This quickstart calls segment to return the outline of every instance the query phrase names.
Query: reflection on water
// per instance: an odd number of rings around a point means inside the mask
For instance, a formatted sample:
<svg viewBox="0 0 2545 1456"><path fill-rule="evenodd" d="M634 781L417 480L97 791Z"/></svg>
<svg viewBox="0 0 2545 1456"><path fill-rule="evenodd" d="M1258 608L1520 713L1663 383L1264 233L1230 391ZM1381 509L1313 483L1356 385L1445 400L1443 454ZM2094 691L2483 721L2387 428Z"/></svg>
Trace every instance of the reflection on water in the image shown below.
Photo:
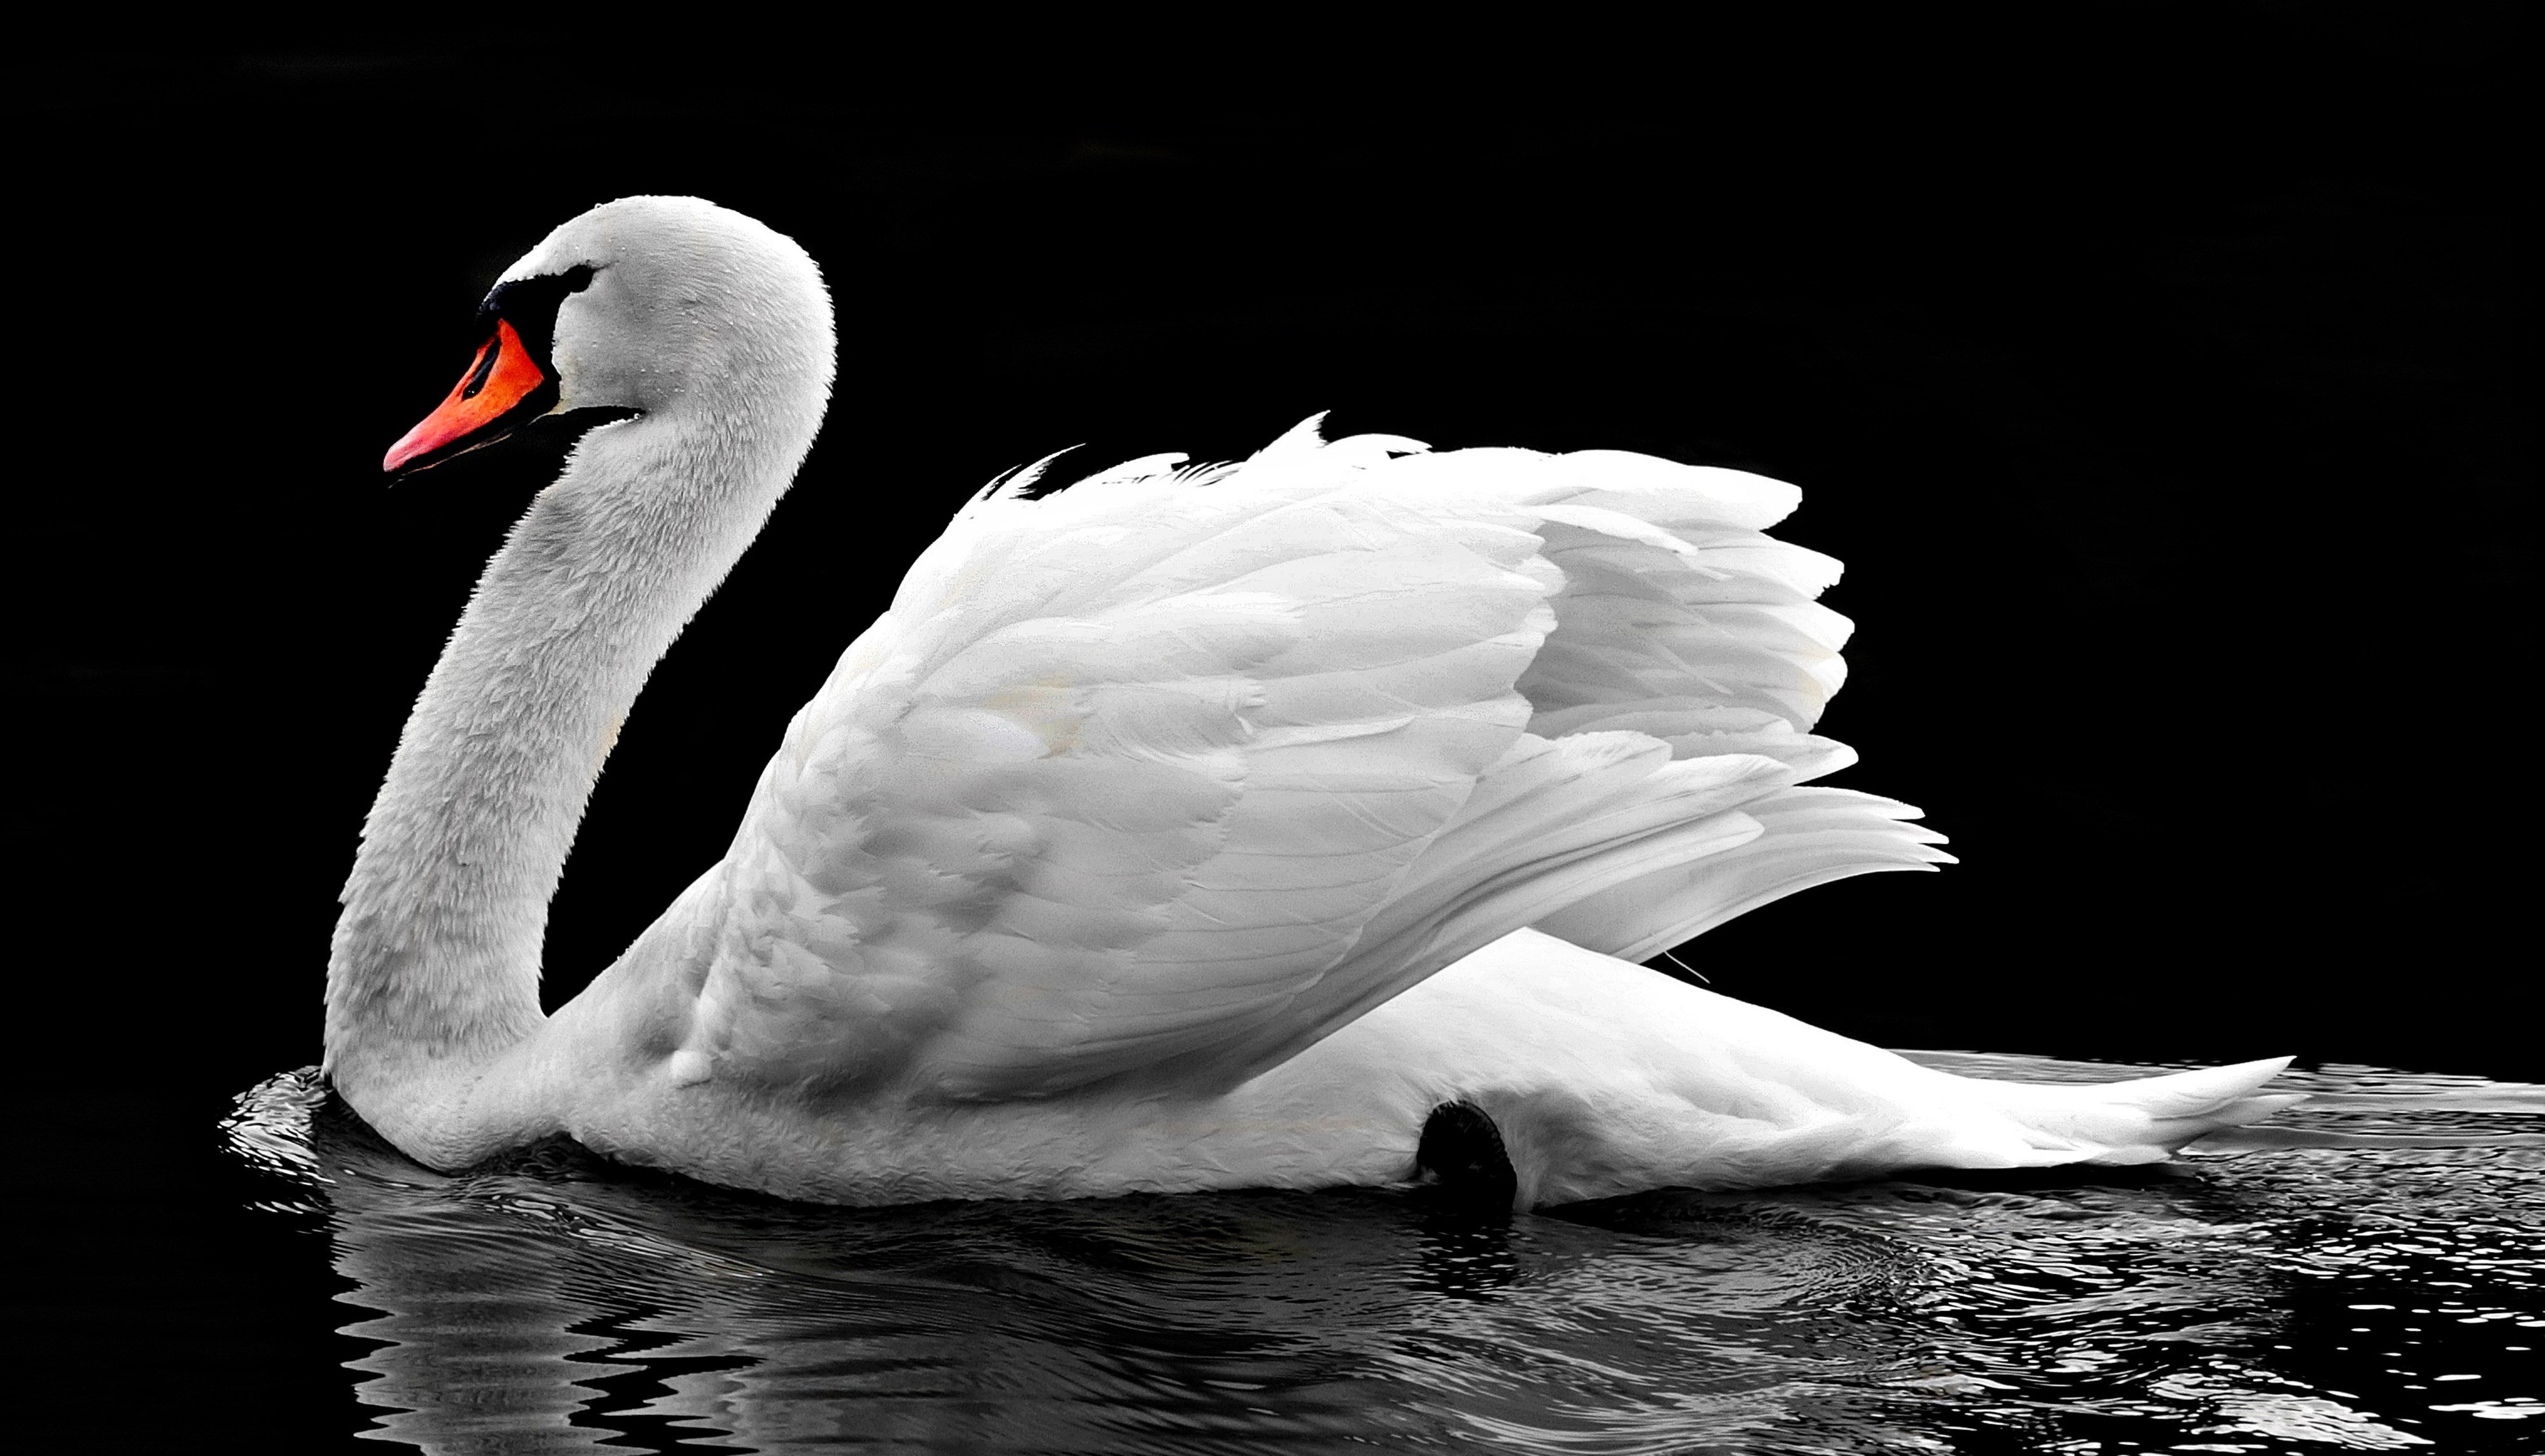
<svg viewBox="0 0 2545 1456"><path fill-rule="evenodd" d="M349 1291L338 1323L376 1348L353 1365L372 1435L437 1452L806 1449L1080 1452L1332 1449L1691 1452L2531 1450L2545 1448L2545 1089L2340 1068L2294 1079L2317 1101L2169 1168L1921 1178L1737 1195L1658 1194L1500 1222L1458 1217L1398 1193L1256 1194L850 1210L803 1207L613 1169L563 1146L454 1178L408 1165L326 1097L309 1072L279 1077L243 1095L228 1132L240 1153L283 1177L268 1208L324 1225ZM1979 1076L2103 1080L2130 1070L1993 1055L1926 1054L1923 1061Z"/></svg>

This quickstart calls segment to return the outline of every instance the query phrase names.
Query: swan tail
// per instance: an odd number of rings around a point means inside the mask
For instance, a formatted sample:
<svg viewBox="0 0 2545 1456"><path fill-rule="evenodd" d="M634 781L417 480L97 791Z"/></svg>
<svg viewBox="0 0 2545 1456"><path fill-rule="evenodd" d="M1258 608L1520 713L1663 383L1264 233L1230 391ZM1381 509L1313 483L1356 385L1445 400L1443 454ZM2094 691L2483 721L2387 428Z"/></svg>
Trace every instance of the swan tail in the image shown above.
<svg viewBox="0 0 2545 1456"><path fill-rule="evenodd" d="M2265 1093L2259 1090L2288 1067L2292 1058L2280 1057L2101 1085L1986 1084L2006 1112L2022 1126L2037 1157L2022 1160L2022 1167L2068 1164L2130 1165L2164 1161L2181 1147L2209 1133L2265 1119L2306 1099L2303 1093Z"/></svg>

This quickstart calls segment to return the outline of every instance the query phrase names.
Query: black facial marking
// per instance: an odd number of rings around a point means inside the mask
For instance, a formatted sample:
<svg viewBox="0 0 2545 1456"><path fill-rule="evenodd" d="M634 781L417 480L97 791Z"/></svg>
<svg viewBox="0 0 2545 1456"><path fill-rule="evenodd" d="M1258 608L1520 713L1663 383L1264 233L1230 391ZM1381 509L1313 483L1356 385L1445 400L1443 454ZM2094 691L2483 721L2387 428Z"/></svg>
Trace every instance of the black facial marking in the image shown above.
<svg viewBox="0 0 2545 1456"><path fill-rule="evenodd" d="M498 318L511 323L534 361L548 370L558 309L566 296L584 290L593 281L599 271L589 265L577 265L561 274L534 277L498 283L482 303L476 321L481 338L492 336Z"/></svg>

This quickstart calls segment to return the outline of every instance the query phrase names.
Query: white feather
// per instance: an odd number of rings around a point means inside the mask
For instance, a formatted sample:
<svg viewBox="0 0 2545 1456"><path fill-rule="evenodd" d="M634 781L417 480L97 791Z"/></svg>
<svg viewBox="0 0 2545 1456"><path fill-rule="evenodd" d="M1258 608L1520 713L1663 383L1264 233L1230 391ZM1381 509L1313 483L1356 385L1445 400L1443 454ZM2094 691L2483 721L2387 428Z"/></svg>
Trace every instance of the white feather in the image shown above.
<svg viewBox="0 0 2545 1456"><path fill-rule="evenodd" d="M445 1168L558 1130L614 1156L784 1194L847 1201L1385 1181L1405 1177L1427 1112L1455 1097L1496 1118L1527 1201L1847 1175L1935 1161L1980 1166L2149 1157L2205 1129L2268 1112L2258 1066L2137 1089L1999 1091L1625 965L1794 889L1872 869L1927 868L1945 857L1900 804L1804 782L1852 759L1811 728L1843 682L1847 620L1816 604L1838 564L1764 535L1799 499L1782 482L1617 451L1445 450L1379 434L1324 443L1312 418L1237 466L1147 455L1028 501L1049 457L974 496L787 729L724 856L555 1018L536 1012L538 931L593 775L644 675L756 531L808 445L830 381L830 308L810 260L760 225L690 200L629 199L562 227L510 276L592 271L555 319L561 406L633 405L641 417L589 435L493 563L411 717L348 886L329 982L329 1075L398 1147Z"/></svg>

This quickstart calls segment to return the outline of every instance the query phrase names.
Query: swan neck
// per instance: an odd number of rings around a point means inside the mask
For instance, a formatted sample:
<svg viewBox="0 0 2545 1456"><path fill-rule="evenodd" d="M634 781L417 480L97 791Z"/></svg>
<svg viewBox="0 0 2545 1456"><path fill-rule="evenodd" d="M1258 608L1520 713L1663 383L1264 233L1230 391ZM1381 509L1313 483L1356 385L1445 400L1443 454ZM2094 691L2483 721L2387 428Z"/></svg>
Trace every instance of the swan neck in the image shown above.
<svg viewBox="0 0 2545 1456"><path fill-rule="evenodd" d="M414 707L367 823L332 944L327 1005L327 1073L360 1113L410 1154L444 1167L472 1160L467 1119L451 1105L492 1060L537 1031L541 944L550 901L600 770L648 674L759 530L810 445L830 380L827 326L816 358L771 389L696 392L653 414L592 430L493 556Z"/></svg>

